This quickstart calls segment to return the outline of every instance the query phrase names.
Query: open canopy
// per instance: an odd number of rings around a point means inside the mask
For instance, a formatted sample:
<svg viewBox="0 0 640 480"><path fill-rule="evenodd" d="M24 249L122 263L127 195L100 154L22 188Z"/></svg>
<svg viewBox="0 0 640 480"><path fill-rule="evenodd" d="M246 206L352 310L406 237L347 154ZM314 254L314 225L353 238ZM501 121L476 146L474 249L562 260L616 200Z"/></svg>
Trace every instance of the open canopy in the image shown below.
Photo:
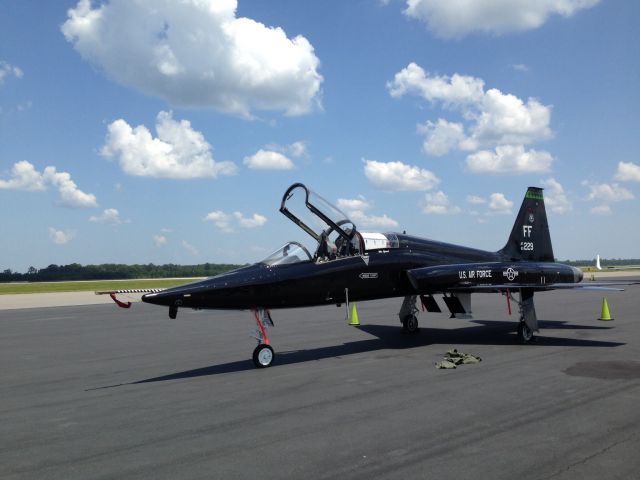
<svg viewBox="0 0 640 480"><path fill-rule="evenodd" d="M345 241L350 241L354 236L356 229L352 221L339 209L301 183L295 183L288 188L283 197L281 204L280 211L316 240L320 242L323 237L328 238L334 233Z"/></svg>
<svg viewBox="0 0 640 480"><path fill-rule="evenodd" d="M357 231L355 225L341 210L301 183L295 183L286 190L281 202L280 211L309 235L318 243L313 255L299 242L289 242L260 262L270 266L290 264L311 261L321 262L356 255L360 255L370 250L398 248L398 240L396 234L362 233Z"/></svg>

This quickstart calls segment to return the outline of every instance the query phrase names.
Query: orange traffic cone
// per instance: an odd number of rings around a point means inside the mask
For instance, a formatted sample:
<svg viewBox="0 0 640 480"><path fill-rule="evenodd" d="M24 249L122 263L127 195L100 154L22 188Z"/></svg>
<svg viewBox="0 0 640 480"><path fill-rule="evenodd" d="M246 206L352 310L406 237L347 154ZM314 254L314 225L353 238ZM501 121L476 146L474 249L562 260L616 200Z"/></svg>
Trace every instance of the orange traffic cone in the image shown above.
<svg viewBox="0 0 640 480"><path fill-rule="evenodd" d="M599 317L598 320L603 321L610 321L615 320L611 317L608 304L606 297L603 297L602 307L600 319Z"/></svg>

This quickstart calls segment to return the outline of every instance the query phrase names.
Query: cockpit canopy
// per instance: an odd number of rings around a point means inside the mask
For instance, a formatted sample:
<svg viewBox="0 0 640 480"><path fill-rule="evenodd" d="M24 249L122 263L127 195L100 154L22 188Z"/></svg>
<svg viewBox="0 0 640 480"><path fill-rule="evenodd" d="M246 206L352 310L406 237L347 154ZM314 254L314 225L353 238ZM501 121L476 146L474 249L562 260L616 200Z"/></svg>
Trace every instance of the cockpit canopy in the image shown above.
<svg viewBox="0 0 640 480"><path fill-rule="evenodd" d="M314 256L301 244L297 242L289 242L260 262L269 266L289 264L315 260L320 262L348 256L363 254L368 250L374 250L394 248L398 248L398 240L395 234L365 233L358 232L354 223L339 209L301 183L295 183L288 188L282 199L280 211L314 239L318 243Z"/></svg>
<svg viewBox="0 0 640 480"><path fill-rule="evenodd" d="M301 183L295 183L288 188L283 197L281 204L280 211L316 240L320 241L323 235L328 238L333 234L348 241L352 238L356 230L355 226L345 213L311 190Z"/></svg>

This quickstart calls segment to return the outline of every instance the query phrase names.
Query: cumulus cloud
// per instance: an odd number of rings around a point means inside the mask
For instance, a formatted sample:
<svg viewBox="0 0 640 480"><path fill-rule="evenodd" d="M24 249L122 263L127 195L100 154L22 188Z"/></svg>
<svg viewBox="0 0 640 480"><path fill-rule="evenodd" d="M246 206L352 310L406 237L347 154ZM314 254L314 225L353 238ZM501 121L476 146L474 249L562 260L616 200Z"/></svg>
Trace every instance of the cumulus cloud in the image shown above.
<svg viewBox="0 0 640 480"><path fill-rule="evenodd" d="M599 206L595 206L590 209L590 213L596 215L611 215L612 211L609 205L597 205Z"/></svg>
<svg viewBox="0 0 640 480"><path fill-rule="evenodd" d="M153 239L154 245L158 248L160 248L167 244L168 241L165 235L153 235Z"/></svg>
<svg viewBox="0 0 640 480"><path fill-rule="evenodd" d="M231 233L235 231L235 227L239 227L247 229L260 227L267 223L267 219L265 216L255 213L250 217L245 217L242 213L237 211L230 214L220 210L209 212L203 220L213 222L217 228L226 233Z"/></svg>
<svg viewBox="0 0 640 480"><path fill-rule="evenodd" d="M631 181L640 182L640 165L635 164L631 162L619 162L618 164L617 171L615 175L615 179L621 181Z"/></svg>
<svg viewBox="0 0 640 480"><path fill-rule="evenodd" d="M541 182L545 190L544 196L546 205L553 213L564 214L568 212L572 209L572 205L567 196L562 185L552 177Z"/></svg>
<svg viewBox="0 0 640 480"><path fill-rule="evenodd" d="M307 155L307 146L305 142L301 141L296 141L286 147L286 151L290 153L294 158L299 158Z"/></svg>
<svg viewBox="0 0 640 480"><path fill-rule="evenodd" d="M234 231L231 225L232 216L220 210L209 212L203 221L209 221L213 222L216 227L221 230L225 232L230 233Z"/></svg>
<svg viewBox="0 0 640 480"><path fill-rule="evenodd" d="M371 203L364 198L366 197L360 196L355 199L347 199L339 198L337 201L337 207L345 212L354 211L358 210L363 211L368 209L371 207Z"/></svg>
<svg viewBox="0 0 640 480"><path fill-rule="evenodd" d="M479 196L471 195L467 195L466 199L467 202L473 205L476 205L485 204L487 200Z"/></svg>
<svg viewBox="0 0 640 480"><path fill-rule="evenodd" d="M292 161L287 157L281 153L274 151L260 149L254 155L245 157L243 162L249 169L270 170L291 170L295 167Z"/></svg>
<svg viewBox="0 0 640 480"><path fill-rule="evenodd" d="M254 213L251 217L248 218L244 217L242 213L235 211L233 215L240 226L244 228L254 228L262 226L267 222L267 218L262 215Z"/></svg>
<svg viewBox="0 0 640 480"><path fill-rule="evenodd" d="M370 215L362 211L354 211L349 214L350 219L359 227L376 228L384 229L395 228L399 225L397 221L384 214L382 216Z"/></svg>
<svg viewBox="0 0 640 480"><path fill-rule="evenodd" d="M165 99L174 105L196 107L210 107L223 112L247 116L254 110L268 110L283 111L288 115L306 114L318 107L322 76L318 73L319 61L310 42L301 35L289 39L282 28L266 26L251 19L236 16L237 0L186 0L178 2L147 0L111 0L92 6L91 0L81 0L68 13L68 20L60 27L66 39L84 59L97 66L116 82Z"/></svg>
<svg viewBox="0 0 640 480"><path fill-rule="evenodd" d="M105 224L115 225L119 225L123 223L128 223L128 221L123 221L120 217L119 211L116 209L110 208L104 210L102 214L98 216L91 216L89 219L90 222Z"/></svg>
<svg viewBox="0 0 640 480"><path fill-rule="evenodd" d="M612 213L612 210L610 204L635 199L633 193L616 183L609 184L605 183L599 184L590 184L586 182L582 182L591 190L586 200L599 204L591 208L591 213L597 215L608 215Z"/></svg>
<svg viewBox="0 0 640 480"><path fill-rule="evenodd" d="M456 74L451 77L427 74L420 66L412 62L406 67L395 75L393 81L386 84L392 98L399 98L407 94L418 95L431 102L442 102L446 107L453 108L468 104L474 104L480 101L484 94L484 81L478 78Z"/></svg>
<svg viewBox="0 0 640 480"><path fill-rule="evenodd" d="M527 144L550 138L552 134L549 126L552 107L543 105L535 99L529 98L526 103L519 98L511 94L504 94L500 90L493 88L487 91L483 97L482 102L478 105L480 113L473 116L475 123L472 129L472 139L480 145L514 143Z"/></svg>
<svg viewBox="0 0 640 480"><path fill-rule="evenodd" d="M590 192L588 196L588 200L601 202L606 204L628 200L631 200L635 198L631 192L615 183L611 184L602 183L604 184L589 184Z"/></svg>
<svg viewBox="0 0 640 480"><path fill-rule="evenodd" d="M559 15L569 17L583 9L590 8L597 4L600 0L485 0L481 1L469 0L407 0L407 7L404 12L408 16L424 22L429 30L437 36L444 38L459 38L472 33L486 33L498 35L507 33L524 31L537 28L544 24L551 15Z"/></svg>
<svg viewBox="0 0 640 480"><path fill-rule="evenodd" d="M433 172L414 166L408 165L398 161L392 162L382 162L364 159L364 173L368 180L376 187L386 191L423 191L433 189L440 181Z"/></svg>
<svg viewBox="0 0 640 480"><path fill-rule="evenodd" d="M449 198L443 191L439 191L433 194L429 193L425 194L425 197L422 209L425 214L434 214L438 215L457 214L462 210L459 207L451 205Z"/></svg>
<svg viewBox="0 0 640 480"><path fill-rule="evenodd" d="M52 242L57 245L64 245L70 242L74 237L75 233L71 231L58 230L53 227L49 227L48 232L49 232L49 236Z"/></svg>
<svg viewBox="0 0 640 480"><path fill-rule="evenodd" d="M176 179L215 178L219 175L234 175L238 169L233 162L213 160L211 146L200 132L193 129L189 121L185 120L176 121L172 117L172 113L162 111L157 115L156 124L157 137L154 138L144 124L133 128L123 119L116 120L109 125L105 144L100 151L105 158L117 158L123 171L129 175Z"/></svg>
<svg viewBox="0 0 640 480"><path fill-rule="evenodd" d="M55 167L49 166L44 169L43 177L46 182L58 189L60 196L62 205L80 208L86 208L97 207L96 197L92 194L88 194L80 190L72 179L69 173L65 172L57 172Z"/></svg>
<svg viewBox="0 0 640 480"><path fill-rule="evenodd" d="M184 240L182 240L181 244L184 249L189 253L194 256L198 256L199 254L199 250L194 246Z"/></svg>
<svg viewBox="0 0 640 480"><path fill-rule="evenodd" d="M0 86L2 85L5 79L10 77L21 78L23 77L23 71L18 67L14 66L10 64L5 61L0 61Z"/></svg>
<svg viewBox="0 0 640 480"><path fill-rule="evenodd" d="M500 145L495 148L495 151L483 150L467 156L466 164L470 171L477 173L500 174L510 174L541 173L549 171L553 160L553 158L548 152L532 150L525 151L524 145Z"/></svg>
<svg viewBox="0 0 640 480"><path fill-rule="evenodd" d="M451 122L440 118L436 123L428 121L424 124L418 125L418 132L424 135L423 151L430 155L439 156L444 155L453 149L460 149L465 147L465 142L466 138L463 124Z"/></svg>
<svg viewBox="0 0 640 480"><path fill-rule="evenodd" d="M453 150L476 152L467 157L467 163L472 171L480 173L506 173L515 174L548 171L554 158L548 152L531 150L525 151L524 146L550 138L553 134L550 127L551 107L544 105L534 98L529 98L526 102L512 94L504 93L494 88L485 90L483 79L455 74L451 77L430 74L415 63L411 63L395 75L394 80L386 84L391 97L399 98L407 94L414 94L436 105L441 104L445 109L458 112L464 122L454 122L440 118L436 122L430 121L417 125L418 133L424 136L423 151L429 155L442 156ZM488 149L496 149L494 154Z"/></svg>
<svg viewBox="0 0 640 480"><path fill-rule="evenodd" d="M362 196L357 197L359 198L351 199L343 199L341 198L337 200L337 206L346 213L351 220L359 227L380 228L394 228L398 226L398 222L385 214L381 216L371 215L366 212L373 205Z"/></svg>
<svg viewBox="0 0 640 480"><path fill-rule="evenodd" d="M10 189L30 191L39 191L46 190L48 186L52 186L58 190L60 197L60 205L75 208L90 208L97 207L97 201L95 195L86 193L79 189L77 185L71 178L70 174L66 172L58 172L55 166L47 166L43 172L39 172L30 162L24 161L20 161L13 165L11 172L10 178L7 180L0 179L0 189Z"/></svg>
<svg viewBox="0 0 640 480"><path fill-rule="evenodd" d="M511 210L513 206L513 202L507 199L503 193L491 193L489 200L489 208L492 213L503 214L511 214Z"/></svg>
<svg viewBox="0 0 640 480"><path fill-rule="evenodd" d="M45 181L42 174L35 169L34 165L26 161L21 161L14 164L12 168L10 178L7 180L0 179L0 189L11 189L31 191L37 191L46 189Z"/></svg>

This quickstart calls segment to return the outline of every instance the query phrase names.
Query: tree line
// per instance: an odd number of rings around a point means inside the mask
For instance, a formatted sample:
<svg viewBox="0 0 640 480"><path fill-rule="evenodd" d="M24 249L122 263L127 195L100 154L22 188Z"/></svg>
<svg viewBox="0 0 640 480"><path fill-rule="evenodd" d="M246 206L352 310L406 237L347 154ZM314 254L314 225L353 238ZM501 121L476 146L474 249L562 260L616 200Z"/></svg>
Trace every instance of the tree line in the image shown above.
<svg viewBox="0 0 640 480"><path fill-rule="evenodd" d="M606 266L619 266L636 265L640 265L640 259L605 259L601 258L600 261L603 268ZM596 264L596 258L586 260L578 260L570 261L572 260L561 261L561 263L565 263L569 265L576 266L585 266L594 267Z"/></svg>
<svg viewBox="0 0 640 480"><path fill-rule="evenodd" d="M148 264L136 264L132 265L116 264L84 265L75 263L67 265L57 265L53 264L41 269L30 266L26 273L13 272L10 268L0 272L0 282L30 282L53 281L98 280L153 278L198 277L208 277L229 271L239 267L241 265L227 264L213 264L209 263L194 265L186 265L166 264L162 265Z"/></svg>
<svg viewBox="0 0 640 480"><path fill-rule="evenodd" d="M116 264L84 265L75 263L68 265L57 265L53 264L41 269L30 266L26 273L13 272L10 268L0 272L0 282L30 282L53 281L94 280L129 279L148 278L205 277L220 274L240 267L242 265L228 264L213 264L209 263L194 265L187 265L165 264L161 265L149 264L136 264L132 265ZM608 266L640 265L640 259L601 259L601 265ZM563 261L563 263L576 266L595 266L595 259L586 260Z"/></svg>

